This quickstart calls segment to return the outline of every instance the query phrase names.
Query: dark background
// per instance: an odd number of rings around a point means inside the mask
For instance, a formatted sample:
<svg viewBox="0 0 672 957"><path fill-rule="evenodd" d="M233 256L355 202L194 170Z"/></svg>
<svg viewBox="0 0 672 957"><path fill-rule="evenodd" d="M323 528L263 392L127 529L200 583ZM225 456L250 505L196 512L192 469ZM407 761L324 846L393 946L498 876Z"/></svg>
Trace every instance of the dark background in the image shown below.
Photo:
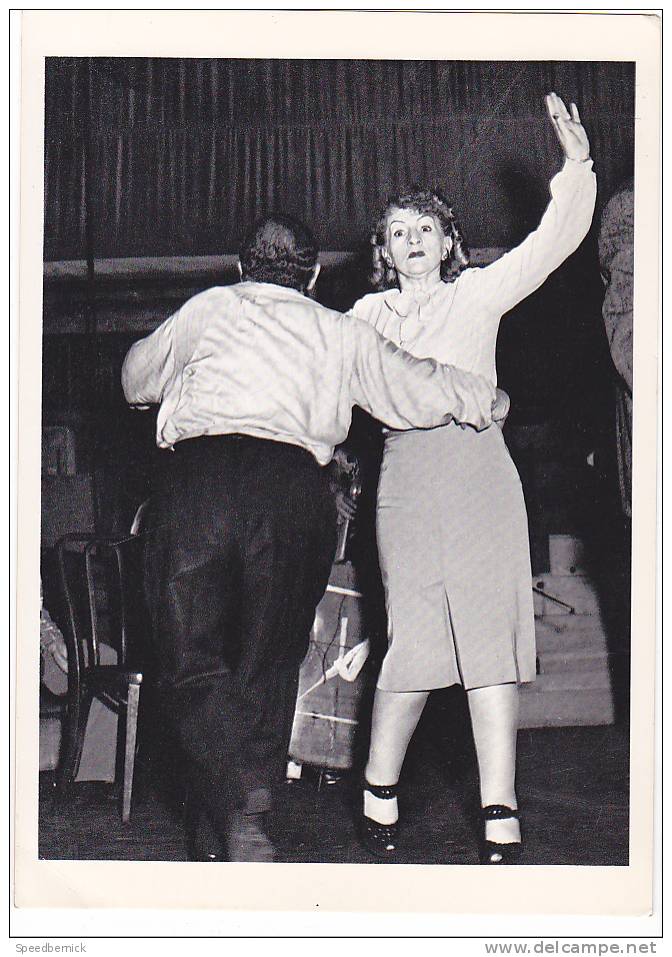
<svg viewBox="0 0 672 957"><path fill-rule="evenodd" d="M544 110L543 95L552 90L577 103L589 133L599 179L601 204L632 169L634 98L634 65L623 63L230 60L105 58L50 58L46 60L45 223L46 260L86 259L88 220L95 257L217 254L236 251L243 232L262 213L278 207L312 223L324 250L348 250L366 238L374 216L386 194L408 180L432 183L452 198L472 246L512 246L534 226L547 201L547 182L560 165L560 152ZM91 182L90 210L83 209L87 175Z"/></svg>
<svg viewBox="0 0 672 957"><path fill-rule="evenodd" d="M281 208L310 222L323 250L347 254L329 257L318 284L317 299L343 310L367 289L368 234L386 195L407 181L435 185L451 198L477 262L485 262L522 239L536 225L548 201L548 181L563 161L542 101L549 89L577 103L589 136L598 179L598 207L591 232L577 252L501 324L497 360L500 383L513 399L506 437L522 476L528 504L535 572L545 569L547 535L553 531L600 537L602 553L617 504L612 455L613 370L601 321L602 287L596 253L596 229L604 202L633 170L635 65L624 63L231 60L124 58L47 58L45 81L45 176L43 424L69 426L76 443L76 475L45 474L43 481L43 544L75 526L120 532L149 488L152 470L162 459L153 446L153 416L127 410L118 381L126 349L202 287L237 279L230 258L216 266L193 258L234 253L244 231L261 213ZM352 440L375 463L376 431L357 415ZM175 257L159 276L152 257ZM588 468L585 456L597 449L596 468ZM62 266L70 260L82 261L78 270Z"/></svg>
<svg viewBox="0 0 672 957"><path fill-rule="evenodd" d="M154 413L129 410L120 389L120 366L131 343L157 326L191 295L213 284L236 282L235 253L242 234L260 214L280 208L310 222L325 254L316 298L344 310L368 289L369 233L387 194L413 180L436 186L452 201L477 264L490 261L534 229L549 199L548 183L563 161L542 100L551 89L577 104L589 136L598 182L598 205L590 233L573 256L502 322L497 347L498 380L513 400L505 435L523 483L529 518L534 575L549 571L548 534L569 533L582 539L590 579L597 587L610 653L629 648L627 551L615 473L613 370L601 317L602 291L595 241L602 207L623 180L633 173L635 65L609 62L325 61L47 57L45 77L45 145L42 537L46 606L58 608L50 547L64 531L126 532L166 455L155 448ZM618 738L591 728L589 735L520 733L520 777L530 796L527 820L535 859L542 863L627 863L627 734ZM455 687L432 695L410 758L425 777L409 800L410 816L434 829L413 838L421 862L445 846L444 820L461 821L454 783L474 763L464 699ZM92 814L88 791L65 820L54 814L45 790L40 855L183 860L181 829L152 803L134 808L135 829L119 831L107 799ZM337 788L325 788L319 803L308 789L287 803L293 860L359 860ZM356 413L349 440L366 467L354 552L377 656L385 647L373 530L373 506L380 439L377 425ZM617 717L628 719L628 658L616 654L610 665ZM472 834L450 831L452 861L473 861ZM595 825L606 807L610 824L606 834ZM549 805L563 818L549 828ZM592 694L580 683L567 696ZM449 753L448 776L430 768L443 767Z"/></svg>

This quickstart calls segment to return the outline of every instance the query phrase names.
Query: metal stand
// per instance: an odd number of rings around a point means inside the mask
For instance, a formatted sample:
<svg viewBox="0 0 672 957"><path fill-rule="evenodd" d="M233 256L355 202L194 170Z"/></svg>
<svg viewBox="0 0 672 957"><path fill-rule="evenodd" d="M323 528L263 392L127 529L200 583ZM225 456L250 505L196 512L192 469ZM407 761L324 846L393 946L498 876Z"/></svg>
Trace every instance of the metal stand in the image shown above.
<svg viewBox="0 0 672 957"><path fill-rule="evenodd" d="M568 609L570 614L575 614L575 607L560 599L548 593L543 589L533 585L532 591L542 596L552 602Z"/></svg>

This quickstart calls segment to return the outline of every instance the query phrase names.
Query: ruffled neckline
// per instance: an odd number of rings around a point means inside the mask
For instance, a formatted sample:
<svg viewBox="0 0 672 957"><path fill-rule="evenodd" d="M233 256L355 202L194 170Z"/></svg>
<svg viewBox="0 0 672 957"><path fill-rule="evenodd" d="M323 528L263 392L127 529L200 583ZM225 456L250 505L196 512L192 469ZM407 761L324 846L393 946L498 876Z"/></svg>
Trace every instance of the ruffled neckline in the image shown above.
<svg viewBox="0 0 672 957"><path fill-rule="evenodd" d="M417 313L418 319L422 319L422 312L449 284L440 281L428 292L422 292L411 289L403 291L395 288L387 291L384 298L385 304L402 319L406 318L413 312Z"/></svg>

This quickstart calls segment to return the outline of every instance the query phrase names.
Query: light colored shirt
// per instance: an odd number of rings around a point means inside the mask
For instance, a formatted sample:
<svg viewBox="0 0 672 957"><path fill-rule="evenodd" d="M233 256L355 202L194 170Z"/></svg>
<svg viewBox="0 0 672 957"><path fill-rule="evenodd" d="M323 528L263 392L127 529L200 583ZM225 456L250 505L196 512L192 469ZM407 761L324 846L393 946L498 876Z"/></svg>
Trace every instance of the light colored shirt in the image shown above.
<svg viewBox="0 0 672 957"><path fill-rule="evenodd" d="M598 240L598 251L601 269L606 288L602 312L613 361L629 392L632 393L633 334L632 329L634 254L634 187L630 184L617 192L606 205L601 218Z"/></svg>
<svg viewBox="0 0 672 957"><path fill-rule="evenodd" d="M233 286L212 288L192 298L148 337L132 345L122 368L122 383L127 402L138 405L160 403L157 421L157 445L167 448L184 439L213 434L241 433L301 446L310 451L321 465L329 463L335 446L346 438L355 404L395 429L427 428L445 424L452 418L480 429L490 424L494 389L485 379L429 360L419 361L393 345L362 321L323 307L295 290L264 283L243 282Z"/></svg>
<svg viewBox="0 0 672 957"><path fill-rule="evenodd" d="M502 315L539 287L544 281L578 246L590 227L596 198L596 181L591 160L584 162L566 160L562 169L550 182L551 200L537 228L519 245L486 267L465 269L453 282L438 282L429 294L421 297L395 289L365 296L353 305L352 314L364 319L383 335L415 356L429 357L484 376L496 385L495 349L499 325Z"/></svg>
<svg viewBox="0 0 672 957"><path fill-rule="evenodd" d="M618 373L616 401L616 429L619 478L623 511L626 516L631 517L632 477L633 296L634 250L634 194L632 181L612 197L603 211L598 239L598 249L601 268L606 287L602 313L613 362Z"/></svg>

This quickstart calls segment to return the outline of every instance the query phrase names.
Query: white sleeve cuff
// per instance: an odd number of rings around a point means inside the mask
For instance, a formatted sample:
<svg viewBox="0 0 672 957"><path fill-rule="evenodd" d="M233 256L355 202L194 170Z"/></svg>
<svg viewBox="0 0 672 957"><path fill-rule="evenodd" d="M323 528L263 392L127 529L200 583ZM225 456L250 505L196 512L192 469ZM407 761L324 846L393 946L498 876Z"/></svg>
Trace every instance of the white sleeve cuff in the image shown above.
<svg viewBox="0 0 672 957"><path fill-rule="evenodd" d="M579 168L584 167L592 170L593 162L592 157L588 156L585 160L577 160L567 157L565 159L564 163L563 168Z"/></svg>

